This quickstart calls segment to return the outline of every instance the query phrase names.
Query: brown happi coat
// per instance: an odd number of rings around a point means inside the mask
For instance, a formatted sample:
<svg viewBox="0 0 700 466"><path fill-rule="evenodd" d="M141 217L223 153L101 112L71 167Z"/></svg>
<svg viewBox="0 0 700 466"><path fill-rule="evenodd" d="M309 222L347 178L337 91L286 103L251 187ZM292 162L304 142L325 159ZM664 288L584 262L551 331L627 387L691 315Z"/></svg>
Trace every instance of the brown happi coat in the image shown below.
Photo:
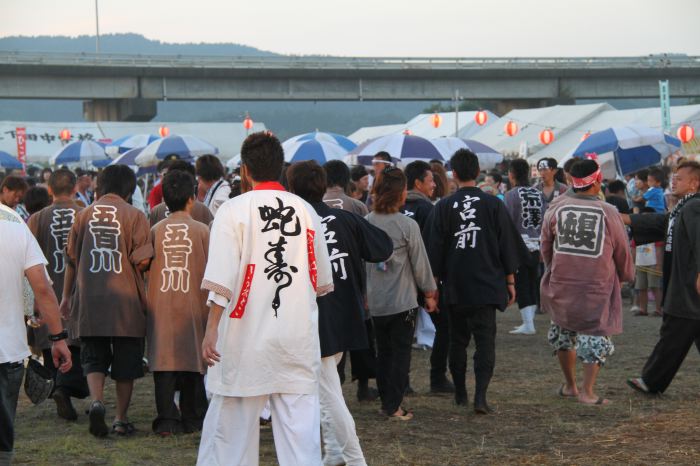
<svg viewBox="0 0 700 466"><path fill-rule="evenodd" d="M71 200L57 202L32 215L29 219L27 225L36 239L48 262L46 269L53 284L54 291L59 302L62 298L64 279L67 260L65 256L65 251L68 235L78 212L83 209L76 202ZM33 329L35 346L42 350L51 348L51 343L48 339L48 329L46 325ZM63 321L64 328L68 329L72 337L75 333L75 318L69 322Z"/></svg>
<svg viewBox="0 0 700 466"><path fill-rule="evenodd" d="M148 298L147 332L149 368L153 371L168 371L205 372L205 366L202 358L201 347L205 332L208 313L207 301L207 292L200 289L207 261L209 242L209 228L194 219L183 210L172 214L155 225L151 230L151 240L155 253L147 278Z"/></svg>
<svg viewBox="0 0 700 466"><path fill-rule="evenodd" d="M204 224L209 227L214 218L214 217L208 207L200 201L195 200L190 216L195 220ZM149 215L149 220L152 227L162 220L168 217L169 211L166 204L162 202L152 209Z"/></svg>
<svg viewBox="0 0 700 466"><path fill-rule="evenodd" d="M67 250L67 255L76 266L76 284L71 303L71 315L78 318L78 336L144 337L146 332L146 303L143 279L137 265L153 256L153 247L149 240L148 222L144 214L115 194L106 194L79 213L69 235Z"/></svg>

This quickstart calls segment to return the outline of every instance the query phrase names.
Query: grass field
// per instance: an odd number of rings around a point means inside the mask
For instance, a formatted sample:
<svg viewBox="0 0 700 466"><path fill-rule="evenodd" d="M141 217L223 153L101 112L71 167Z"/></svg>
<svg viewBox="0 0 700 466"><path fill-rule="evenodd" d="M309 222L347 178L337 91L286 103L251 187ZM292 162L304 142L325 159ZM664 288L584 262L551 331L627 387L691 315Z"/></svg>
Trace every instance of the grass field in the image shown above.
<svg viewBox="0 0 700 466"><path fill-rule="evenodd" d="M455 406L450 396L432 396L428 394L428 351L414 351L411 378L416 394L407 399L406 405L414 409L415 417L411 422L391 422L377 415L378 403L357 403L354 386L346 382L344 388L347 402L355 418L358 433L368 465L558 464L700 464L700 357L694 347L673 383L662 398L649 398L633 393L624 383L626 377L638 375L656 341L661 319L652 317L633 317L625 311L625 333L615 338L616 351L599 377L599 393L613 401L609 406L585 406L555 395L561 379L557 363L546 342L547 317L540 315L536 317L538 333L535 337L517 337L506 333L519 321L517 310L512 308L499 316L496 370L489 393L489 402L498 412L489 416L476 416L470 410ZM150 434L150 424L155 415L152 377L147 377L137 382L131 417L140 431L131 438L96 439L87 433L87 417L81 411L78 422L70 423L57 418L51 399L34 408L22 394L17 416L16 464L49 465L66 464L89 465L186 465L195 463L199 434L194 434L162 439ZM261 464L277 464L270 429L261 432ZM110 383L106 403L109 417L114 413L114 389ZM473 378L468 387L473 394Z"/></svg>

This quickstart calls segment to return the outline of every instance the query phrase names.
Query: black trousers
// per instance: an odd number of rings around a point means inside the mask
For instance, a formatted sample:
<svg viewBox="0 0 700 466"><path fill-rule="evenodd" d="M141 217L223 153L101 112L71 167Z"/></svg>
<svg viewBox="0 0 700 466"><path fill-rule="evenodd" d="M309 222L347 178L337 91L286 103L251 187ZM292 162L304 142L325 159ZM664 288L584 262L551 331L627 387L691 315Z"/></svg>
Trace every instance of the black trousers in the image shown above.
<svg viewBox="0 0 700 466"><path fill-rule="evenodd" d="M89 396L89 391L86 378L83 374L80 362L80 347L71 345L69 347L73 364L70 370L66 373L59 372L53 363L50 349L41 350L45 367L50 370L55 381L55 385L54 390L60 388L70 397L83 399Z"/></svg>
<svg viewBox="0 0 700 466"><path fill-rule="evenodd" d="M153 430L175 432L181 429L188 433L201 430L206 408L207 403L202 373L191 372L154 371L153 375L155 387L157 417L153 422ZM180 389L179 410L174 401L176 386Z"/></svg>
<svg viewBox="0 0 700 466"><path fill-rule="evenodd" d="M664 313L662 325L660 331L660 338L642 370L642 378L651 392L656 393L663 393L672 381L694 342L700 352L700 320L696 320L677 317Z"/></svg>
<svg viewBox="0 0 700 466"><path fill-rule="evenodd" d="M540 272L540 251L535 251L531 253L528 261L520 265L515 276L515 285L518 307L522 309L529 306L539 304Z"/></svg>
<svg viewBox="0 0 700 466"><path fill-rule="evenodd" d="M0 464L10 464L14 442L14 423L19 394L22 384L24 373L24 366L23 361L11 363L9 362L0 364Z"/></svg>
<svg viewBox="0 0 700 466"><path fill-rule="evenodd" d="M496 308L492 306L460 306L449 306L450 330L450 342L449 365L456 391L461 392L466 391L467 348L473 336L476 346L473 358L476 383L476 391L485 391L491 379L495 364Z"/></svg>
<svg viewBox="0 0 700 466"><path fill-rule="evenodd" d="M408 377L410 366L412 343L415 329L416 309L411 310L388 316L373 317L377 343L377 385L382 404L382 410L390 415L397 411L403 400L403 395L408 384Z"/></svg>
<svg viewBox="0 0 700 466"><path fill-rule="evenodd" d="M351 364L351 373L352 381L357 380L365 381L376 377L376 352L374 327L371 319L366 319L365 324L369 345L367 349L349 351ZM345 380L345 368L347 357L347 352L345 352L337 367L342 385Z"/></svg>
<svg viewBox="0 0 700 466"><path fill-rule="evenodd" d="M432 349L430 357L430 377L431 383L435 383L439 382L444 378L447 370L450 336L450 330L449 313L446 307L441 305L440 312L428 313L434 325L436 330Z"/></svg>

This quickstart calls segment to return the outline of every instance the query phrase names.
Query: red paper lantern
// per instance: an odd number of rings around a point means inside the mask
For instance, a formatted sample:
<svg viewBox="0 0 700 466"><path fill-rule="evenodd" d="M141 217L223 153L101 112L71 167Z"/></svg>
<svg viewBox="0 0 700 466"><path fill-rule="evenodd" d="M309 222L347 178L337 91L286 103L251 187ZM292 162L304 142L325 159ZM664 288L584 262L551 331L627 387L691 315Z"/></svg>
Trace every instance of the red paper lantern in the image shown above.
<svg viewBox="0 0 700 466"><path fill-rule="evenodd" d="M254 123L252 119L247 115L246 114L245 120L244 118L243 125L247 132L248 131L251 129L252 129Z"/></svg>
<svg viewBox="0 0 700 466"><path fill-rule="evenodd" d="M432 124L434 128L438 128L441 125L442 121L442 117L437 113L435 113L432 117Z"/></svg>
<svg viewBox="0 0 700 466"><path fill-rule="evenodd" d="M403 134L408 136L411 135L412 135L412 133L410 129L405 129L403 132Z"/></svg>
<svg viewBox="0 0 700 466"><path fill-rule="evenodd" d="M60 131L59 136L60 140L66 142L64 141L69 141L71 137L71 133L68 129L64 129Z"/></svg>
<svg viewBox="0 0 700 466"><path fill-rule="evenodd" d="M518 133L519 129L518 124L511 120L506 123L505 127L505 131L508 136L512 137L516 135Z"/></svg>
<svg viewBox="0 0 700 466"><path fill-rule="evenodd" d="M539 138L542 143L542 144L547 145L551 144L554 140L554 134L550 129L546 129L541 132L540 133Z"/></svg>
<svg viewBox="0 0 700 466"><path fill-rule="evenodd" d="M488 114L484 111L481 110L475 113L475 121L478 125L482 126L486 123L488 119Z"/></svg>
<svg viewBox="0 0 700 466"><path fill-rule="evenodd" d="M588 131L581 137L581 142L585 141L589 136L590 138L591 133L592 132Z"/></svg>
<svg viewBox="0 0 700 466"><path fill-rule="evenodd" d="M692 140L695 136L695 132L693 127L687 124L684 124L678 128L677 133L678 138L684 143L687 143Z"/></svg>
<svg viewBox="0 0 700 466"><path fill-rule="evenodd" d="M159 128L158 132L161 137L165 137L169 135L170 131L168 127L164 125Z"/></svg>

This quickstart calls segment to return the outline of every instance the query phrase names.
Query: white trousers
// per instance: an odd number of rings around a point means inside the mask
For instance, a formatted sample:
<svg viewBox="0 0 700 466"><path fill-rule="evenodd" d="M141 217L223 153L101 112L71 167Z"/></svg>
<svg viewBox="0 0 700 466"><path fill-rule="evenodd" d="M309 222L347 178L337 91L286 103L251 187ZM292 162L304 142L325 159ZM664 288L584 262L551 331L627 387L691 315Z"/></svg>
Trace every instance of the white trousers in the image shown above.
<svg viewBox="0 0 700 466"><path fill-rule="evenodd" d="M197 462L198 466L255 466L259 464L259 449L260 413L269 399L272 417L272 429L279 466L318 466L322 465L320 441L319 399L317 394L308 395L292 394L275 394L252 397L227 397L215 394L210 402L204 422Z"/></svg>
<svg viewBox="0 0 700 466"><path fill-rule="evenodd" d="M325 454L323 462L325 466L333 466L344 463L348 466L366 466L366 464L355 429L355 424L351 414L346 405L343 395L340 380L336 366L342 357L342 352L332 356L321 359L320 387L319 394L321 410L321 422Z"/></svg>

